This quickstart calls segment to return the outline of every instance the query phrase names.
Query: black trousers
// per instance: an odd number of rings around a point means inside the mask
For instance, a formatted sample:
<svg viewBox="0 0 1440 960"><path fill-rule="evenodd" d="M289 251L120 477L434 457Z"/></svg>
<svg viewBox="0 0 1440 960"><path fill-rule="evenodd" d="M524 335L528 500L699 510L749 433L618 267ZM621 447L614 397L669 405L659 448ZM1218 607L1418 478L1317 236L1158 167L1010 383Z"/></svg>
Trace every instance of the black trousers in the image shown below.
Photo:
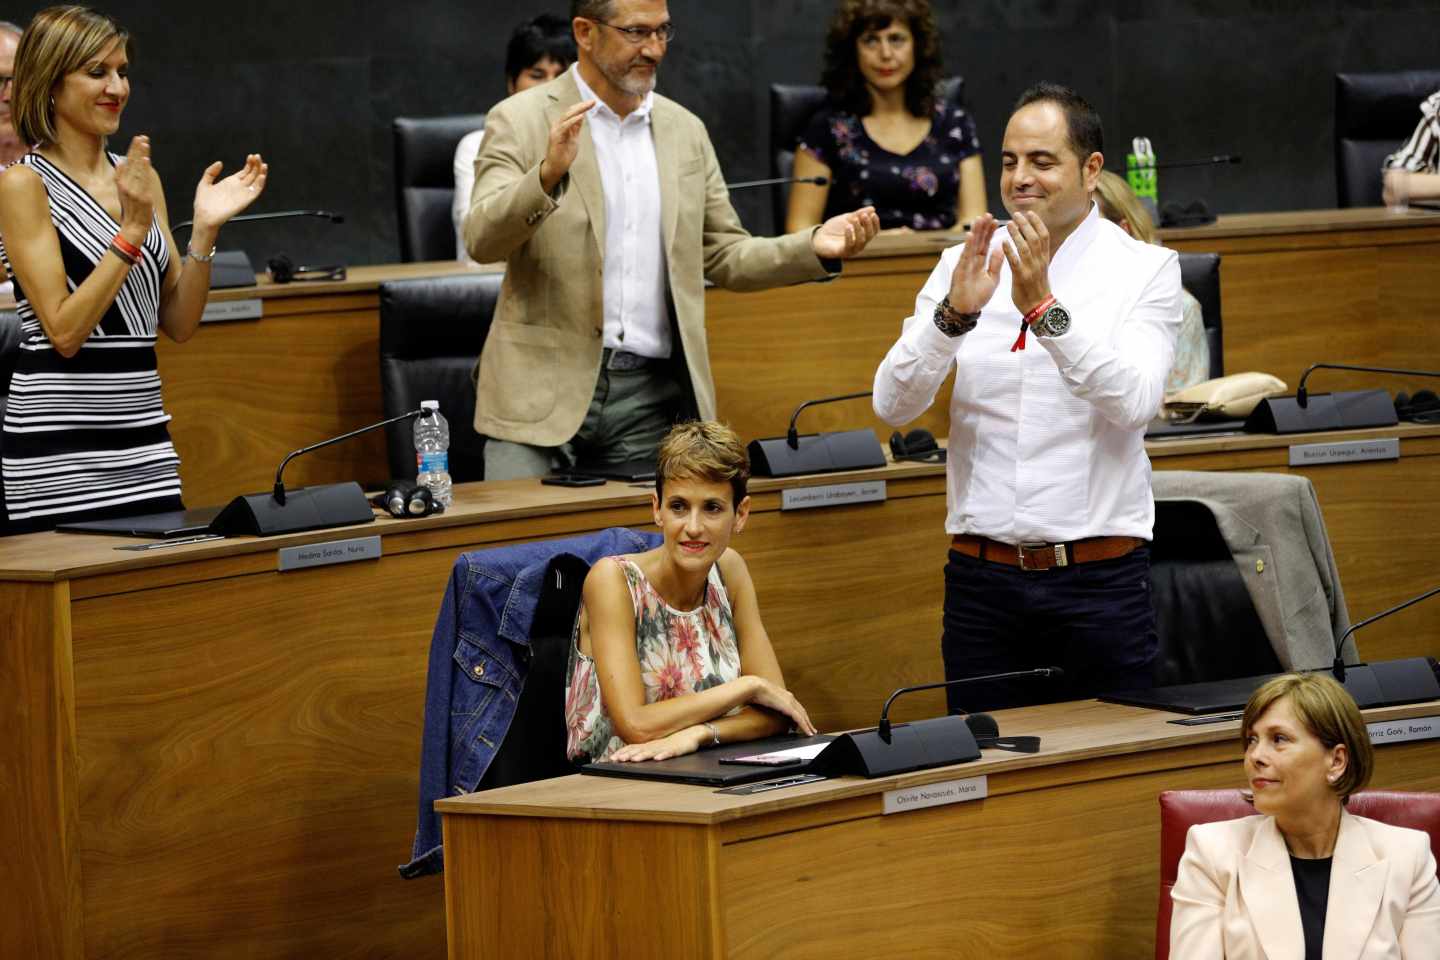
<svg viewBox="0 0 1440 960"><path fill-rule="evenodd" d="M950 712L972 712L1092 697L1107 691L1149 686L1158 643L1151 592L1149 547L1144 545L1123 557L1044 571L1026 571L950 551L945 571L942 653L947 680L1051 666L1062 667L1065 676L1057 679L1030 678L969 684L946 689Z"/></svg>

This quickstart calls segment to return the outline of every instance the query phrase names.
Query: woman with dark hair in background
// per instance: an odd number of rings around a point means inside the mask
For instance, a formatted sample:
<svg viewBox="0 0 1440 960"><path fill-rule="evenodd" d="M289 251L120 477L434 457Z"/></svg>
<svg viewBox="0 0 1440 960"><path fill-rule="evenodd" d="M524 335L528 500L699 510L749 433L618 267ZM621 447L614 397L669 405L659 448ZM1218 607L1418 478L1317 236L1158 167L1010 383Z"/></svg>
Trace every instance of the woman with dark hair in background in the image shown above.
<svg viewBox="0 0 1440 960"><path fill-rule="evenodd" d="M0 258L13 278L23 335L4 419L4 479L9 532L46 529L63 522L181 509L179 461L167 431L155 351L158 330L180 343L195 334L209 293L210 265L219 228L261 195L268 171L259 154L250 154L240 171L219 181L220 161L206 167L195 190L190 247L183 261L174 246L161 182L151 164L149 137L135 136L124 158L106 151L106 138L116 133L130 94L128 33L109 17L79 6L60 6L38 12L19 42L12 110L17 134L34 148L0 176Z"/></svg>
<svg viewBox="0 0 1440 960"><path fill-rule="evenodd" d="M563 73L576 59L577 53L571 22L557 15L546 13L517 25L507 45L505 69L507 96L551 80ZM463 239L464 221L469 210L475 177L475 163L484 135L483 127L466 135L458 142L453 161L455 188L452 204L452 220L456 236L456 259L470 261Z"/></svg>
<svg viewBox="0 0 1440 960"><path fill-rule="evenodd" d="M797 146L794 177L827 177L829 185L793 184L785 227L788 233L821 223L831 215L864 206L875 206L883 229L948 230L969 222L987 210L984 176L974 119L957 103L946 103L937 95L942 68L939 37L929 0L842 0L830 24L822 80L830 98L811 120Z"/></svg>

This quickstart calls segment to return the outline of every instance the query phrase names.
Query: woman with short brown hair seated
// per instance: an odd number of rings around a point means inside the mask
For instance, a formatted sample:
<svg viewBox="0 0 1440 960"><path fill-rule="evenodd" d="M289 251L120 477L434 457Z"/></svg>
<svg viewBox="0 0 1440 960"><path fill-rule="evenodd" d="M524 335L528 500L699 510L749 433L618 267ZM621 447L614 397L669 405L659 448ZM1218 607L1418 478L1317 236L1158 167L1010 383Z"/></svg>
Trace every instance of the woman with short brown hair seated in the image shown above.
<svg viewBox="0 0 1440 960"><path fill-rule="evenodd" d="M1288 674L1269 681L1249 699L1241 723L1245 770L1258 816L1191 826L1174 888L1170 954L1172 960L1231 958L1395 958L1417 960L1440 957L1440 889L1428 834L1351 815L1345 808L1347 798L1368 783L1373 767L1373 752L1365 724L1351 695L1330 677L1319 674Z"/></svg>

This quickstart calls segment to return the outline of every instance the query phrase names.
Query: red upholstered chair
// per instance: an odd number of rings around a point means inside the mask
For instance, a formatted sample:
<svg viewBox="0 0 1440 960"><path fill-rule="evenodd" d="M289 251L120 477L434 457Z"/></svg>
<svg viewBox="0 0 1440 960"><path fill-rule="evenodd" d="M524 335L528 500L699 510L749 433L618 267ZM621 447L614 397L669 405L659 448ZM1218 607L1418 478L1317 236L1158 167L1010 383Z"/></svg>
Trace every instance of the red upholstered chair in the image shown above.
<svg viewBox="0 0 1440 960"><path fill-rule="evenodd" d="M1249 816L1256 812L1237 789L1227 790L1191 790L1167 791L1160 794L1161 820L1160 882L1156 929L1155 960L1167 960L1169 953L1169 936L1172 905L1171 891L1176 881L1179 862L1184 852L1189 826ZM1389 824L1426 831L1430 835L1432 850L1440 862L1440 793L1385 791L1366 791L1351 796L1347 808L1351 813Z"/></svg>

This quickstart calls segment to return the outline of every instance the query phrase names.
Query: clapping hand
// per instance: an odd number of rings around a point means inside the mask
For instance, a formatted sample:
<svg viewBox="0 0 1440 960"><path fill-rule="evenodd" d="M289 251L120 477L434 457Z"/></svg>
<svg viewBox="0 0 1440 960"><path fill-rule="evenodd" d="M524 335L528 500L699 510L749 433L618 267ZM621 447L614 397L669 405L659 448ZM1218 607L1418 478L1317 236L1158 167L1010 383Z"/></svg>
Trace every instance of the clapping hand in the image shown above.
<svg viewBox="0 0 1440 960"><path fill-rule="evenodd" d="M139 245L148 233L151 225L158 184L151 164L149 139L145 134L133 137L125 158L115 166L115 180L122 208L121 231L132 244Z"/></svg>
<svg viewBox="0 0 1440 960"><path fill-rule="evenodd" d="M817 257L824 259L844 259L858 254L880 231L879 219L873 207L865 207L850 213L838 215L826 221L812 234L812 247Z"/></svg>
<svg viewBox="0 0 1440 960"><path fill-rule="evenodd" d="M586 115L596 104L597 100L589 99L571 107L551 128L545 156L540 167L540 176L543 187L547 193L551 193L568 172L578 153L580 135Z"/></svg>
<svg viewBox="0 0 1440 960"><path fill-rule="evenodd" d="M195 234L212 235L231 218L244 210L263 192L268 177L268 166L258 153L246 157L245 165L237 172L221 180L216 180L222 168L221 161L215 161L206 168L196 188L194 206Z"/></svg>
<svg viewBox="0 0 1440 960"><path fill-rule="evenodd" d="M1002 245L1012 273L1012 300L1023 317L1049 297L1048 267L1051 259L1050 240L1047 228L1038 214L1024 210L1016 212L1008 227L1009 241Z"/></svg>
<svg viewBox="0 0 1440 960"><path fill-rule="evenodd" d="M1003 255L1000 250L988 251L997 225L994 216L986 212L973 222L952 275L948 297L951 306L956 312L966 314L978 313L990 300L997 286Z"/></svg>

